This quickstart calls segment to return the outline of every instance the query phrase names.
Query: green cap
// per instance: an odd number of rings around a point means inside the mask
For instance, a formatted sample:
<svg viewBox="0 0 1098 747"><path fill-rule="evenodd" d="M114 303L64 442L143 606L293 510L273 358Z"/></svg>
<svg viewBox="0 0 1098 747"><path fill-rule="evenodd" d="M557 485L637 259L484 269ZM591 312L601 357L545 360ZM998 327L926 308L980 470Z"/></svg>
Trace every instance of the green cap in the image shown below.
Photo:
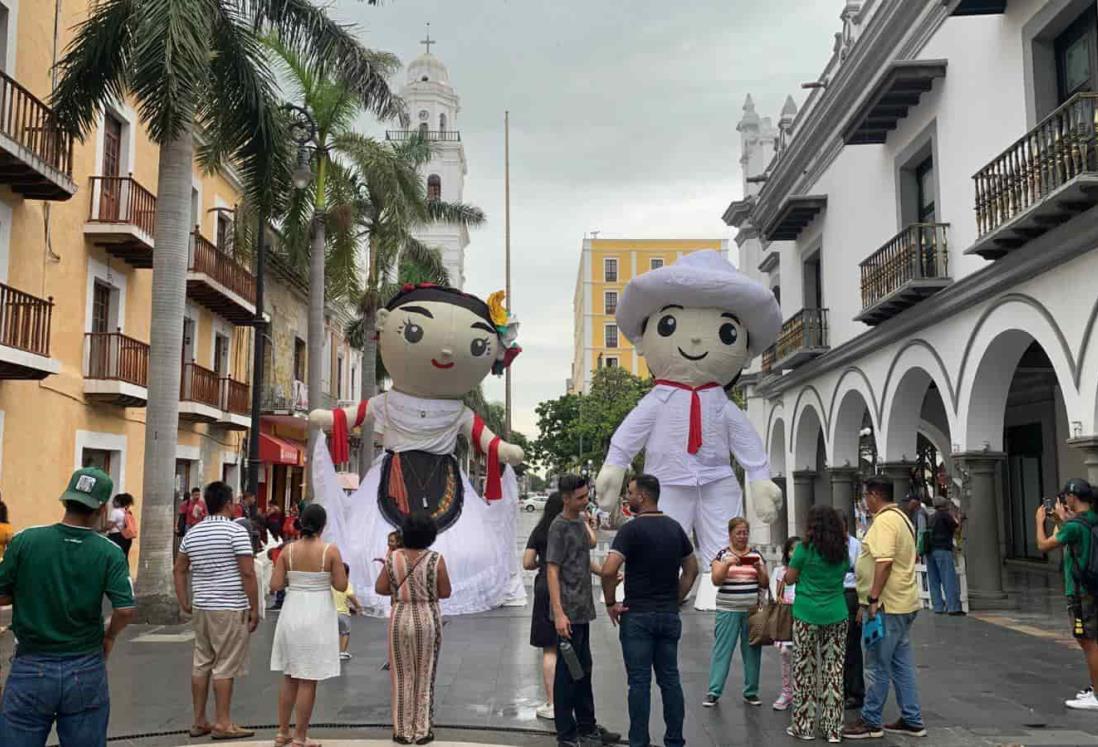
<svg viewBox="0 0 1098 747"><path fill-rule="evenodd" d="M113 479L99 468L88 467L76 471L72 474L67 488L60 498L61 501L74 501L94 509L98 509L110 500L113 492Z"/></svg>

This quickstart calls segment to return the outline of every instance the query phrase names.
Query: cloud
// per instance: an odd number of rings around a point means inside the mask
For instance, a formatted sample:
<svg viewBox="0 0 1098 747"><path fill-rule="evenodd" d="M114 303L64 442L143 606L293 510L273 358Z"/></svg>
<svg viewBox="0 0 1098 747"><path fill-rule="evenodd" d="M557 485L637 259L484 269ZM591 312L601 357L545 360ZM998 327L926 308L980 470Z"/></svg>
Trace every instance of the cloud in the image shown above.
<svg viewBox="0 0 1098 747"><path fill-rule="evenodd" d="M365 45L397 53L406 63L421 53L426 21L439 44L432 50L449 68L450 80L463 100L459 123L469 166L464 199L485 209L489 224L473 233L466 268L468 291L484 294L503 287L503 111L511 111L513 308L522 319L521 343L525 351L514 365L514 427L536 436L536 404L563 393L572 362L572 302L584 232L601 229L603 236L732 238L720 217L728 203L741 195L738 122L745 95L753 94L761 116L776 117L788 93L801 100L799 83L815 79L827 60L843 3L838 0L692 0L686 4L651 0L558 0L548 3L525 0L390 0L377 8L356 0L335 0L330 10L338 19L357 25ZM503 399L503 383L491 380L485 387L490 398ZM372 123L371 132L381 133L385 127Z"/></svg>

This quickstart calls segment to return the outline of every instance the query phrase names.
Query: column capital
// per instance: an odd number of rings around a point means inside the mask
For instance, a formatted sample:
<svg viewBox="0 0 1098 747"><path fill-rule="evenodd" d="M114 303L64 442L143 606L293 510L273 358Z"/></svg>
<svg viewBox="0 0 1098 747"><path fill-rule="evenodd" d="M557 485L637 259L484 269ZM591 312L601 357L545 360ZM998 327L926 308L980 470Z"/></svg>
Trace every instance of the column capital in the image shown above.
<svg viewBox="0 0 1098 747"><path fill-rule="evenodd" d="M952 455L954 460L960 462L967 470L975 472L989 472L997 469L1001 462L1006 459L1006 454L1001 452L978 451L965 452L955 453Z"/></svg>
<svg viewBox="0 0 1098 747"><path fill-rule="evenodd" d="M1066 442L1068 446L1080 449L1087 452L1094 452L1098 453L1098 435L1087 435L1068 439Z"/></svg>
<svg viewBox="0 0 1098 747"><path fill-rule="evenodd" d="M857 479L859 475L859 470L855 467L832 467L827 470L829 476L832 482L837 482L850 483Z"/></svg>
<svg viewBox="0 0 1098 747"><path fill-rule="evenodd" d="M791 472L795 481L813 480L818 476L818 472L814 470L799 470Z"/></svg>
<svg viewBox="0 0 1098 747"><path fill-rule="evenodd" d="M909 477L912 469L917 465L912 461L895 461L893 462L885 462L878 464L878 468L881 473L887 476L892 477L900 476L905 477Z"/></svg>

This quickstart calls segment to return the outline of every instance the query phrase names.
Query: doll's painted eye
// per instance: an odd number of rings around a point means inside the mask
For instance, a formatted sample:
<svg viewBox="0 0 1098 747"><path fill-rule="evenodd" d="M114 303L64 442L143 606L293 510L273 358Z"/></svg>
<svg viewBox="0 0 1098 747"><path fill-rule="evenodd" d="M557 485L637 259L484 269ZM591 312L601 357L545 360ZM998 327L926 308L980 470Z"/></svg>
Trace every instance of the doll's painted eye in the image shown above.
<svg viewBox="0 0 1098 747"><path fill-rule="evenodd" d="M677 328L677 321L675 317L671 315L664 315L659 321L657 328L659 335L663 337L669 337L674 334Z"/></svg>
<svg viewBox="0 0 1098 747"><path fill-rule="evenodd" d="M419 342L423 339L424 332L423 328L413 323L410 322L404 326L403 335L407 342L414 344Z"/></svg>
<svg viewBox="0 0 1098 747"><path fill-rule="evenodd" d="M477 338L472 341L470 345L470 352L475 357L480 357L486 354L488 349L488 343L487 339L481 338Z"/></svg>
<svg viewBox="0 0 1098 747"><path fill-rule="evenodd" d="M719 336L722 343L726 345L733 345L738 341L739 331L734 323L724 323L719 330Z"/></svg>

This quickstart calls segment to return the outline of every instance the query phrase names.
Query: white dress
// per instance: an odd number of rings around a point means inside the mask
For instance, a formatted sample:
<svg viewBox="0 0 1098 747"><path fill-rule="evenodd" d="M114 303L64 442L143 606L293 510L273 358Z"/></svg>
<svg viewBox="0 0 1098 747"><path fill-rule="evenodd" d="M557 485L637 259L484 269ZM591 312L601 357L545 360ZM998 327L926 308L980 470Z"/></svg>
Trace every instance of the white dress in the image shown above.
<svg viewBox="0 0 1098 747"><path fill-rule="evenodd" d="M310 572L293 570L293 544L287 546L288 582L285 598L276 627L272 649L270 668L295 678L307 680L321 680L340 676L338 620L331 591L331 574L327 571ZM326 555L329 546L325 546L322 561Z"/></svg>
<svg viewBox="0 0 1098 747"><path fill-rule="evenodd" d="M439 604L444 615L471 614L486 611L525 597L525 590L513 581L520 580L515 543L518 491L517 480L509 467L503 473L503 499L490 502L479 496L466 475L462 474L464 499L461 514L452 525L440 534L431 549L443 555L452 583L452 596ZM373 593L386 554L388 534L394 530L377 505L384 459L378 458L362 480L359 489L349 496L340 487L324 436L317 440L313 458L314 491L328 513L324 538L340 547L358 596L367 614L382 617L389 615L390 599ZM459 432L473 414L461 401L418 398L391 390L369 400L369 411L386 450L397 452L417 450L438 454L454 454Z"/></svg>

